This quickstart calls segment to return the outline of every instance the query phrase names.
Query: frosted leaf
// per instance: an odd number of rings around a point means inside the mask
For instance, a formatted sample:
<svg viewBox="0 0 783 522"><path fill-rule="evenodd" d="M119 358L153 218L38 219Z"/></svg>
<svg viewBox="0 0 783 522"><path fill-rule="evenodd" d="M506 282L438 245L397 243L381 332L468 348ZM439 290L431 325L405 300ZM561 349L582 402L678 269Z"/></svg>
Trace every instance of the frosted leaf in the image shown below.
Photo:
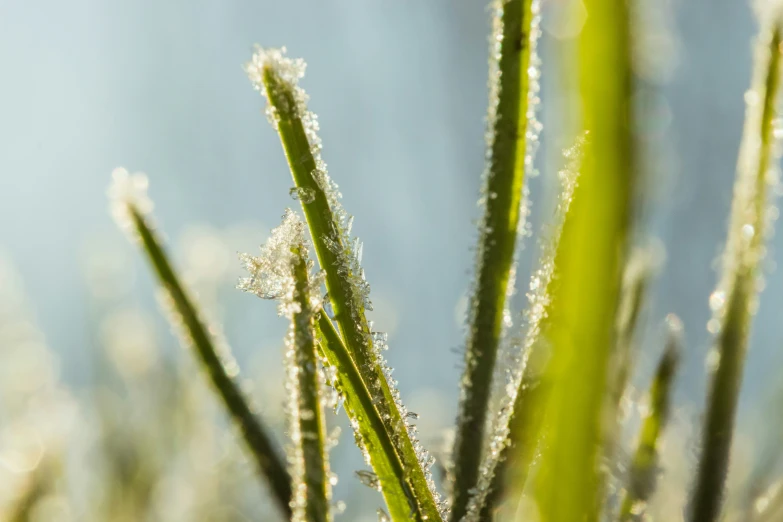
<svg viewBox="0 0 783 522"><path fill-rule="evenodd" d="M362 484L368 487L377 491L381 491L381 485L379 480L377 476L374 472L365 470L359 470L354 472L355 474Z"/></svg>
<svg viewBox="0 0 783 522"><path fill-rule="evenodd" d="M126 168L118 167L112 171L112 182L107 191L110 204L110 211L118 226L124 230L133 230L133 221L130 211L131 207L142 216L146 216L152 211L154 206L147 193L149 183L146 175L142 173L130 174Z"/></svg>

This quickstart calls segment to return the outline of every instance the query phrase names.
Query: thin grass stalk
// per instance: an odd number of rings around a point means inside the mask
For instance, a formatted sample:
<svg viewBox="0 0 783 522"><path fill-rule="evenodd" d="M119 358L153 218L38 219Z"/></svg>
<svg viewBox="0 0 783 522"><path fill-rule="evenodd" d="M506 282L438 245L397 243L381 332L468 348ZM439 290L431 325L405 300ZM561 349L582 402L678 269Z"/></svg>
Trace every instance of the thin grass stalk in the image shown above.
<svg viewBox="0 0 783 522"><path fill-rule="evenodd" d="M482 464L479 486L469 505L469 520L474 520L478 513L478 520L487 520L505 496L512 498L519 495L524 488L540 437L547 386L540 378L547 360L547 344L545 338L552 302L551 297L556 280L556 255L563 227L569 215L569 210L577 184L585 139L580 137L574 146L563 151L568 163L558 174L560 189L554 216L547 239L543 241L538 267L531 277L528 294L528 307L524 315L527 329L523 343L519 368L509 386L512 391L507 398L508 402L499 416L490 444L490 453Z"/></svg>
<svg viewBox="0 0 783 522"><path fill-rule="evenodd" d="M232 418L239 428L261 474L271 490L273 498L279 509L289 519L291 515L290 503L292 498L291 479L276 447L259 417L253 412L238 386L221 360L207 325L201 318L195 305L179 281L157 236L149 225L143 212L131 201L122 202L133 229L141 240L141 244L161 285L166 292L182 324L174 327L181 328L210 377L213 385Z"/></svg>
<svg viewBox="0 0 783 522"><path fill-rule="evenodd" d="M373 336L364 310L369 307L369 288L360 265L361 247L358 243L352 244L349 240L351 218L341 208L336 185L330 179L320 155L317 120L306 108L307 95L296 83L303 74L304 63L285 58L281 51L260 49L246 69L254 83L267 97L269 118L279 134L296 187L293 192L301 202L319 262L326 274L325 282L332 308L343 338L367 389L371 394L386 431L403 466L404 478L410 489L408 497L413 500L409 519L439 521L446 510L435 489L430 470L431 458L415 439L415 427L409 424L389 369L381 356L379 343Z"/></svg>
<svg viewBox="0 0 783 522"><path fill-rule="evenodd" d="M562 234L556 258L557 282L555 286L547 336L552 356L543 377L550 391L547 401L546 435L535 480L534 493L542 522L595 522L599 517L605 478L598 466L605 439L605 418L615 321L624 264L635 173L631 121L631 44L628 6L624 0L586 0L587 17L579 40L580 82L583 127L588 133L579 180Z"/></svg>
<svg viewBox="0 0 783 522"><path fill-rule="evenodd" d="M669 327L667 346L657 368L648 397L649 408L643 420L636 451L631 464L620 510L620 522L628 522L642 520L648 501L655 489L658 471L658 448L662 433L668 420L674 379L679 364L681 349L681 323L676 317L670 316L667 320Z"/></svg>
<svg viewBox="0 0 783 522"><path fill-rule="evenodd" d="M397 521L409 520L412 510L412 502L410 486L406 479L406 473L380 416L373 404L373 398L364 383L351 355L328 316L321 312L317 321L318 349L327 365L335 369L334 385L344 399L344 409L359 439L367 463L372 466L377 478L377 484L385 500L392 520Z"/></svg>
<svg viewBox="0 0 783 522"><path fill-rule="evenodd" d="M294 453L293 473L295 493L292 520L307 522L328 522L332 521L328 457L325 442L326 436L322 397L326 396L321 386L316 347L314 317L305 246L299 245L292 248L292 272L294 281L292 329L290 336L289 370L293 389L295 416L292 421L296 425L292 432L297 449Z"/></svg>
<svg viewBox="0 0 783 522"><path fill-rule="evenodd" d="M503 325L503 319L513 266L526 166L532 167L532 161L526 161L530 119L529 94L531 80L537 82L538 69L534 67L531 76L531 48L536 36L533 24L533 0L495 0L492 5L494 30L490 41L490 106L488 120L487 164L482 191L484 213L479 230L476 276L470 310L465 358L465 370L462 380L454 448L452 453L453 467L451 521L460 521L466 514L470 497L476 488L482 455L493 374Z"/></svg>
<svg viewBox="0 0 783 522"><path fill-rule="evenodd" d="M764 29L757 50L754 84L746 96L747 105L745 126L739 158L726 248L724 253L721 279L716 290L709 298L714 315L707 328L717 336L710 358L712 375L702 433L702 448L690 510L690 519L694 522L714 522L720 516L733 432L733 428L752 318L757 307L761 263L764 253L764 243L771 225L767 212L771 186L777 182L776 167L772 164L777 155L774 124L780 76L781 32L779 18L775 17L773 23Z"/></svg>

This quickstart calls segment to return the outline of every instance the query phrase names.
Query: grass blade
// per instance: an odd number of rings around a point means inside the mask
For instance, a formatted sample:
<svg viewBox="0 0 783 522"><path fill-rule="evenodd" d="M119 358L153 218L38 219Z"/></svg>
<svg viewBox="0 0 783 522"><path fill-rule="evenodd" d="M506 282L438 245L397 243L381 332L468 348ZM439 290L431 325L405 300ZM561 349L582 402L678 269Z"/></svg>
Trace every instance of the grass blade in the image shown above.
<svg viewBox="0 0 783 522"><path fill-rule="evenodd" d="M361 444L367 464L371 465L377 477L377 481L388 507L392 520L408 520L412 511L411 487L405 478L406 473L390 439L380 415L373 405L373 399L364 382L346 346L329 318L322 311L317 321L317 328L320 352L327 364L336 370L334 385L344 398L344 408L357 435L357 439Z"/></svg>
<svg viewBox="0 0 783 522"><path fill-rule="evenodd" d="M331 493L329 478L329 465L325 445L325 429L322 399L324 395L317 359L311 291L318 290L310 287L305 245L301 243L292 248L292 271L294 279L292 327L287 340L287 360L290 384L292 424L291 436L295 445L292 472L296 493L293 500L293 521L328 522L332 520L330 503Z"/></svg>
<svg viewBox="0 0 783 522"><path fill-rule="evenodd" d="M583 127L589 134L584 149L580 176L563 230L556 257L557 282L552 295L553 300L547 334L552 356L543 378L551 392L547 400L546 427L547 443L543 446L534 491L542 522L596 521L599 517L603 479L598 466L604 440L604 422L615 321L625 255L635 172L631 131L631 73L629 13L626 1L585 0L587 18L580 36L580 82Z"/></svg>
<svg viewBox="0 0 783 522"><path fill-rule="evenodd" d="M525 315L527 330L523 344L523 354L516 382L509 385L514 392L507 397L509 401L500 416L490 444L490 451L482 466L478 492L471 500L468 512L471 517L480 514L477 520L488 520L492 511L497 507L504 496L515 497L522 492L538 444L544 409L543 399L546 394L546 386L540 380L546 357L546 343L542 338L547 326L551 304L551 295L555 278L555 258L562 231L577 183L584 139L580 138L573 147L565 151L567 166L558 173L561 187L549 238L543 245L538 267L531 278L530 287L527 297L529 303Z"/></svg>
<svg viewBox="0 0 783 522"><path fill-rule="evenodd" d="M374 337L364 311L370 309L369 288L360 265L362 245L350 239L351 218L341 207L337 187L329 177L320 155L321 144L317 134L317 119L306 107L307 96L297 83L304 73L304 62L285 58L283 51L259 49L247 67L248 74L256 87L268 98L267 113L281 140L296 187L292 193L298 196L306 217L319 263L326 273L325 283L341 334L367 389L371 394L387 433L403 466L404 479L410 486L410 496L413 500L412 519L439 521L446 510L435 489L430 470L432 459L415 438L415 427L409 423L389 368L380 353L383 344Z"/></svg>
<svg viewBox="0 0 783 522"><path fill-rule="evenodd" d="M476 276L470 310L464 374L462 381L453 454L452 506L451 521L459 521L466 514L470 498L477 485L479 473L492 380L503 323L503 318L509 287L513 286L512 271L520 218L525 170L532 169L532 148L537 138L538 129L533 114L538 87L538 69L531 59L538 33L534 20L539 16L532 0L495 0L492 5L494 12L490 55L490 106L488 120L487 164L482 191L484 214L479 230Z"/></svg>
<svg viewBox="0 0 783 522"><path fill-rule="evenodd" d="M289 504L292 497L291 480L277 449L258 416L254 414L234 379L221 359L221 355L205 321L201 318L197 308L179 281L157 236L150 224L147 215L152 206L146 195L146 178L140 175L129 176L125 169L117 169L114 173L114 184L110 190L116 216L120 225L130 227L138 238L162 287L170 300L176 316L169 317L174 327L181 330L183 336L193 347L230 415L241 431L245 441L261 473L266 480L281 512L290 518L291 510Z"/></svg>
<svg viewBox="0 0 783 522"><path fill-rule="evenodd" d="M669 337L665 351L658 366L649 394L649 410L643 420L637 447L629 472L628 482L621 505L620 521L627 522L643 519L643 514L648 500L654 491L657 474L658 446L661 434L668 419L674 377L679 363L681 348L681 334L682 326L678 318L670 316L666 319L669 326Z"/></svg>
<svg viewBox="0 0 783 522"><path fill-rule="evenodd" d="M714 314L707 328L717 336L710 358L713 366L703 429L702 450L691 505L690 519L696 522L713 522L720 516L724 484L727 472L735 416L749 334L759 289L759 266L764 253L764 243L771 225L767 212L770 187L778 181L773 159L777 158L774 124L780 75L780 59L781 31L778 17L774 17L773 25L764 29L758 46L753 86L746 96L747 105L745 125L738 163L727 242L723 258L722 274L717 289L709 298Z"/></svg>

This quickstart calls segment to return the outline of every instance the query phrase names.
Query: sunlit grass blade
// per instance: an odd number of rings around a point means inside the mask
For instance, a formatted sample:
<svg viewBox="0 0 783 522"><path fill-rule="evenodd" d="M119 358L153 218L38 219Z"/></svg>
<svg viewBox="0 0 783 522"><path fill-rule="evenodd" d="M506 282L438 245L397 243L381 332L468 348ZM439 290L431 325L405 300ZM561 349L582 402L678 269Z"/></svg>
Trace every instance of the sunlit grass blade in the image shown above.
<svg viewBox="0 0 783 522"><path fill-rule="evenodd" d="M539 69L535 61L535 44L538 35L537 20L537 3L532 0L494 0L492 4L493 14L493 32L490 42L490 99L487 140L487 163L481 197L484 207L484 213L479 229L476 272L469 312L464 374L462 380L454 448L452 454L453 468L451 521L459 521L465 515L470 498L477 485L485 436L492 381L509 288L513 286L513 265L521 211L525 170L532 170L532 153L538 130L534 115Z"/></svg>
<svg viewBox="0 0 783 522"><path fill-rule="evenodd" d="M304 62L286 58L280 50L259 49L246 69L256 88L265 94L268 102L267 113L281 140L296 187L291 191L301 202L319 262L326 274L325 283L340 332L367 389L371 394L386 431L402 464L413 502L411 516L415 519L439 521L446 510L435 489L430 470L432 459L415 438L415 427L409 423L391 374L380 352L384 347L383 338L374 336L364 310L371 309L369 290L361 264L361 243L350 239L351 218L341 207L337 187L326 172L326 167L320 156L321 145L317 133L317 119L306 107L307 96L297 83L304 73Z"/></svg>
<svg viewBox="0 0 783 522"><path fill-rule="evenodd" d="M551 296L556 279L555 258L563 226L567 217L577 184L584 138L580 137L574 146L564 152L568 164L558 173L560 188L554 217L548 227L548 236L542 243L542 249L538 267L532 275L527 295L528 305L525 314L526 332L523 344L520 366L509 385L508 401L498 418L489 446L490 450L481 466L478 487L469 504L468 519L487 520L504 497L516 498L523 490L539 441L544 411L544 398L546 394L546 385L540 379L547 360L546 342L543 338L550 312Z"/></svg>
<svg viewBox="0 0 783 522"><path fill-rule="evenodd" d="M605 408L609 391L608 382L617 309L629 227L635 171L631 123L631 48L628 5L624 0L585 0L587 18L579 38L580 82L583 127L588 132L579 179L562 233L556 257L557 283L553 291L550 317L546 335L552 356L543 377L551 392L547 398L546 437L534 483L534 496L542 522L597 521L599 516L604 479L598 465L605 437Z"/></svg>
<svg viewBox="0 0 783 522"><path fill-rule="evenodd" d="M746 95L747 109L742 143L740 149L727 241L722 260L722 271L718 287L709 298L714 314L707 327L717 337L709 358L711 381L702 433L702 448L690 510L690 519L694 522L713 522L720 516L733 432L733 427L752 318L758 303L760 269L771 224L772 213L768 212L771 189L777 182L777 167L774 162L779 156L774 127L778 112L776 108L780 79L781 30L779 16L773 16L766 22L758 45L753 83Z"/></svg>
<svg viewBox="0 0 783 522"><path fill-rule="evenodd" d="M632 460L620 512L620 521L627 522L642 520L647 503L654 490L657 477L658 448L662 432L668 419L674 378L679 365L681 346L682 325L677 317L670 315L667 319L669 330L666 348L657 368L649 393L647 412L643 419L636 451Z"/></svg>
<svg viewBox="0 0 783 522"><path fill-rule="evenodd" d="M291 514L290 502L292 497L291 480L277 449L258 416L253 412L234 379L236 370L227 368L205 321L201 318L197 307L180 282L157 235L150 224L149 212L153 206L146 196L146 178L141 175L129 176L125 169L117 169L114 173L114 183L109 192L113 200L113 209L120 225L131 229L149 259L152 268L172 307L172 314L169 318L187 342L191 344L209 376L214 387L234 421L240 429L246 443L262 475L266 480L273 494L273 498L279 508L288 518Z"/></svg>
<svg viewBox="0 0 783 522"><path fill-rule="evenodd" d="M358 437L367 463L372 466L377 478L377 482L386 502L390 515L394 521L408 520L412 511L411 487L408 483L405 470L384 427L383 422L373 404L373 398L367 389L349 352L329 318L322 311L317 321L317 327L320 351L327 364L335 370L334 384L344 399L344 408Z"/></svg>
<svg viewBox="0 0 783 522"><path fill-rule="evenodd" d="M292 327L287 340L288 348L286 357L290 382L292 426L291 435L296 449L293 453L292 474L294 480L293 521L322 522L331 522L331 490L328 459L325 442L326 437L322 399L325 395L318 366L313 305L308 271L305 246L301 243L292 248L292 271L294 278L294 287L292 299Z"/></svg>

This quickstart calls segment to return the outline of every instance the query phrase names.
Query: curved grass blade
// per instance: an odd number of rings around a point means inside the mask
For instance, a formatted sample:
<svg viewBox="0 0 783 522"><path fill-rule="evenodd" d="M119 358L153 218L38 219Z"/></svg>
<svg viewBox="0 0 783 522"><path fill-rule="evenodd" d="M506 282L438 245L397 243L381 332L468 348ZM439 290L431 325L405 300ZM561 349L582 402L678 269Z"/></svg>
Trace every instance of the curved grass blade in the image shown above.
<svg viewBox="0 0 783 522"><path fill-rule="evenodd" d="M344 407L357 436L357 441L361 446L367 463L372 466L392 519L396 521L408 520L412 512L411 486L406 479L405 471L382 420L373 403L373 398L365 385L352 357L329 318L323 312L318 316L317 325L320 352L327 365L335 369L334 385L344 399Z"/></svg>
<svg viewBox="0 0 783 522"><path fill-rule="evenodd" d="M329 466L325 443L326 435L322 399L325 395L321 388L320 376L317 357L311 291L306 256L306 247L302 243L292 248L292 271L294 279L292 327L287 340L288 348L286 356L290 382L292 425L291 436L296 448L293 453L292 474L295 486L295 493L293 501L293 521L328 522L332 521L331 508L331 489L329 479Z"/></svg>
<svg viewBox="0 0 783 522"><path fill-rule="evenodd" d="M681 349L681 322L674 316L670 316L666 319L669 326L669 337L665 351L658 366L649 394L649 410L643 420L636 452L630 467L628 481L620 511L620 521L629 522L642 519L648 500L654 491L657 474L658 446L661 434L668 419L674 377L679 365Z"/></svg>
<svg viewBox="0 0 783 522"><path fill-rule="evenodd" d="M487 166L483 176L482 198L484 213L479 230L476 276L470 308L464 372L462 380L454 448L452 453L453 467L451 521L460 521L466 513L469 501L478 481L492 381L509 288L514 284L512 274L521 210L525 169L532 170L532 147L537 139L538 125L533 116L538 87L538 69L532 58L538 33L534 20L539 16L533 0L493 0L493 34L491 39L490 84L490 105L488 119Z"/></svg>
<svg viewBox="0 0 783 522"><path fill-rule="evenodd" d="M182 330L182 335L193 347L230 415L241 431L245 441L261 473L266 480L281 512L290 518L291 510L289 504L292 497L291 480L277 449L258 416L254 414L226 366L204 320L200 316L198 310L177 277L157 236L148 221L147 213L151 210L152 204L146 197L146 178L137 174L130 178L124 168L114 171L115 182L110 191L114 200L114 210L120 226L129 226L138 238L162 287L166 292L178 319L169 318L175 327Z"/></svg>
<svg viewBox="0 0 783 522"><path fill-rule="evenodd" d="M759 266L764 254L764 243L771 225L767 212L771 186L777 183L776 167L773 162L779 155L775 141L774 121L777 116L776 104L780 79L781 30L779 18L774 16L774 23L763 31L757 51L754 84L746 96L747 105L745 125L738 163L727 242L722 261L722 273L717 289L709 298L714 314L707 328L717 336L710 358L713 363L710 389L703 428L702 448L690 510L690 521L711 522L719 519L731 445L733 427L753 313L757 305L760 273Z"/></svg>
<svg viewBox="0 0 783 522"><path fill-rule="evenodd" d="M325 283L341 334L367 389L371 394L386 431L403 466L405 482L410 485L413 502L411 518L418 520L440 521L447 510L436 492L430 470L432 459L415 438L415 427L409 423L389 368L381 355L382 340L374 337L364 311L372 308L369 299L369 287L360 264L361 244L350 240L351 217L341 208L337 187L329 177L320 155L321 144L317 134L317 119L306 107L307 96L297 83L304 73L304 63L300 60L290 60L283 55L283 51L259 49L247 67L248 73L256 88L266 95L268 102L267 113L281 140L296 187L291 191L301 202L311 234L319 263L326 273Z"/></svg>
<svg viewBox="0 0 783 522"><path fill-rule="evenodd" d="M501 413L490 443L490 452L483 463L477 492L470 500L467 520L490 520L490 515L505 496L513 498L522 493L538 445L544 411L543 399L546 395L546 384L541 382L541 374L546 362L546 341L542 338L546 329L552 301L551 296L556 275L555 258L562 231L578 180L582 149L585 141L583 137L563 153L569 162L558 174L561 186L549 239L543 245L538 267L532 276L527 296L529 305L525 313L527 330L523 344L523 354L516 380L510 384L509 402Z"/></svg>
<svg viewBox="0 0 783 522"><path fill-rule="evenodd" d="M546 337L550 344L551 358L543 377L550 391L547 398L546 437L534 483L534 495L542 522L595 522L599 516L604 478L598 468L606 427L604 423L615 322L625 256L635 173L631 129L631 49L628 4L623 0L586 0L587 19L580 35L580 84L583 126L588 133L579 180L562 233L556 256L557 283L553 291L551 311Z"/></svg>

